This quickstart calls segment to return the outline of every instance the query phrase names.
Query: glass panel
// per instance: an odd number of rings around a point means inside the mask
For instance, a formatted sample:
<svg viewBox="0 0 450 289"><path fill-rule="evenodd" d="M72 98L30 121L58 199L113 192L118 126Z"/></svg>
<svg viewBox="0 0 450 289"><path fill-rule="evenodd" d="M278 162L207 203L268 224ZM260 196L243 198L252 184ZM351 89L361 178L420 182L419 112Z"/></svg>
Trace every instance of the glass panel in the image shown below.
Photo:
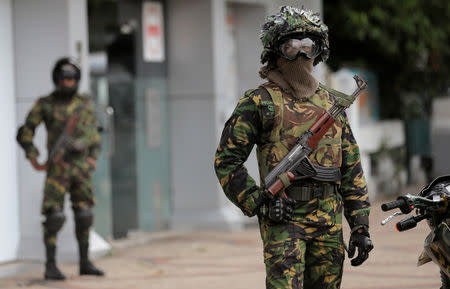
<svg viewBox="0 0 450 289"><path fill-rule="evenodd" d="M96 104L97 118L101 129L102 143L102 148L96 164L97 166L93 179L94 189L94 194L97 201L96 207L94 209L95 214L94 223L95 230L102 236L109 239L112 235L112 211L111 204L112 200L111 189L111 176L110 159L114 151L112 139L114 134L114 127L112 121L112 108L108 106L108 100L107 81L105 77L95 77L94 75L91 79L92 92Z"/></svg>
<svg viewBox="0 0 450 289"><path fill-rule="evenodd" d="M170 212L169 167L169 149L167 113L166 80L154 77L151 79L143 79L139 81L137 86L138 94L136 105L136 113L137 119L136 126L137 148L137 169L139 228L147 231L152 230L160 230L168 227Z"/></svg>
<svg viewBox="0 0 450 289"><path fill-rule="evenodd" d="M100 62L91 63L93 93L97 99L99 110L114 111L114 115L99 113L99 118L105 118L104 125L107 129L103 133L103 145L95 180L96 194L98 201L96 209L96 228L102 235L117 238L126 237L130 230L159 230L167 228L170 215L169 154L167 99L165 72L165 63L143 62L142 33L140 23L142 3L137 1L116 0L118 1L88 0L90 55L103 55Z"/></svg>

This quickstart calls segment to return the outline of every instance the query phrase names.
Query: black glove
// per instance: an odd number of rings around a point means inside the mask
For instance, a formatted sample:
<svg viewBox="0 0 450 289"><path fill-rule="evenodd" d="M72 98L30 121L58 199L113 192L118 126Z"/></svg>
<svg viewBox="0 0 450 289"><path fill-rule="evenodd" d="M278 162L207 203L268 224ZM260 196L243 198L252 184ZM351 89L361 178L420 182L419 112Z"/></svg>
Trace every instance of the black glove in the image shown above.
<svg viewBox="0 0 450 289"><path fill-rule="evenodd" d="M373 249L373 245L367 228L361 228L361 229L354 231L351 235L349 243L348 253L348 257L351 258L354 256L356 247L358 247L358 256L351 260L351 266L358 266L362 264L369 256L369 252ZM359 231L362 229L362 232Z"/></svg>
<svg viewBox="0 0 450 289"><path fill-rule="evenodd" d="M276 223L285 223L293 219L293 206L295 202L291 199L287 198L281 198L277 197L275 198L274 198L269 202L268 209L267 217L272 221Z"/></svg>

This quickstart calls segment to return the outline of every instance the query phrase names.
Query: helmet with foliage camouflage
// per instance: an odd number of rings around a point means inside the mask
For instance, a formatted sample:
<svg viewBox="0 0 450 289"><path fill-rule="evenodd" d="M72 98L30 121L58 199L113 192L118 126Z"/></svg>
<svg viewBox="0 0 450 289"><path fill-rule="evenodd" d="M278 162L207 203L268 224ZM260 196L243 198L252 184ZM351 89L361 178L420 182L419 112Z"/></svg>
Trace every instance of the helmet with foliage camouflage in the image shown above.
<svg viewBox="0 0 450 289"><path fill-rule="evenodd" d="M288 6L282 6L279 12L266 18L267 22L262 27L260 36L263 46L263 51L261 55L261 63L265 63L277 55L279 41L286 36L292 34L302 34L313 37L321 42L322 52L315 58L314 65L321 61L324 61L328 58L329 54L328 27L320 20L318 13L314 13L311 11Z"/></svg>

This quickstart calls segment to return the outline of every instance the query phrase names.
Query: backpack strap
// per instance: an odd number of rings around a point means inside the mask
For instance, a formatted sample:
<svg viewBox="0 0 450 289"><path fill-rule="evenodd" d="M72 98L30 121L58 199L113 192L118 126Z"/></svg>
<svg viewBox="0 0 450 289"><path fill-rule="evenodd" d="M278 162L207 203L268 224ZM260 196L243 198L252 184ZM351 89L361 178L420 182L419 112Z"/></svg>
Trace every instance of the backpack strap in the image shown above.
<svg viewBox="0 0 450 289"><path fill-rule="evenodd" d="M261 108L262 115L264 119L268 120L270 119L274 119L275 115L275 110L274 103L270 94L267 89L263 86L260 86L255 92L260 95L261 99L259 105Z"/></svg>
<svg viewBox="0 0 450 289"><path fill-rule="evenodd" d="M284 102L282 93L280 89L274 88L268 83L265 83L260 86L260 88L266 91L265 96L273 109L272 110L272 116L270 126L266 125L265 131L267 131L269 140L272 142L276 142L280 140L283 126L284 110Z"/></svg>

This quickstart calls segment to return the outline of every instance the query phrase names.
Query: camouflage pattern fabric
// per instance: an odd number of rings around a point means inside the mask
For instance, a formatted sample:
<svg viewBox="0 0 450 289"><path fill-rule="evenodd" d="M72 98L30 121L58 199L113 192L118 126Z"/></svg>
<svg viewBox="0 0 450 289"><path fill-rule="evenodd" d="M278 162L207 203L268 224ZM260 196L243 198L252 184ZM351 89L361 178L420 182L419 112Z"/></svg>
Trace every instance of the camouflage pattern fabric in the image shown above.
<svg viewBox="0 0 450 289"><path fill-rule="evenodd" d="M359 149L351 130L346 115L338 119L321 140L317 148L308 158L314 164L327 167L340 167L342 178L336 185L338 192L325 199L313 199L308 202L298 202L294 208L294 219L286 224L275 224L262 215L258 215L262 240L264 244L267 275L267 288L339 288L341 279L343 255L342 226L342 209L351 228L367 224L370 207L366 184L360 161ZM281 91L279 87L271 83L265 83L262 88L248 91L238 104L232 115L226 123L215 156L215 170L220 183L227 197L247 215L252 216L259 213L259 208L265 201L262 190L249 175L244 164L256 143L261 183L268 172L277 165L295 144L295 140L319 118L332 105L333 101L326 90L319 88L316 93L305 101L301 101ZM321 182L304 180L296 183L320 187ZM266 89L270 95L271 100L267 100L262 89ZM307 284L314 284L314 287L302 287L303 281ZM278 278L280 271L288 277Z"/></svg>
<svg viewBox="0 0 450 289"><path fill-rule="evenodd" d="M326 289L335 289L340 287L344 257L344 250L342 236L342 231L308 240L294 238L290 238L283 225L275 225L273 230L279 230L281 233L273 235L271 242L265 242L264 249L264 261L266 265L266 288L271 289L299 289L303 288Z"/></svg>
<svg viewBox="0 0 450 289"><path fill-rule="evenodd" d="M87 156L96 159L99 153L101 140L97 128L97 123L93 106L90 100L87 96L79 94L75 94L69 101L63 100L53 93L48 96L39 98L31 110L26 118L25 123L18 131L17 140L24 150L28 159L32 159L39 156L39 152L32 141L36 127L43 121L47 130L47 146L48 152L52 151L54 144L63 131L69 118L78 107L85 106L79 113L79 120L73 135L74 140L85 144L88 149ZM89 102L88 105L84 105L85 102Z"/></svg>
<svg viewBox="0 0 450 289"><path fill-rule="evenodd" d="M450 279L450 261L448 257L448 251L449 247L446 240L448 240L450 219L447 218L435 228L432 231L425 239L424 249L419 257L418 261L417 266L420 266L432 261L440 267L441 272L445 274ZM443 211L448 213L448 207Z"/></svg>
<svg viewBox="0 0 450 289"><path fill-rule="evenodd" d="M26 118L25 123L18 131L17 140L24 150L27 158L32 159L37 157L39 153L32 141L36 127L43 121L47 129L47 148L49 152L53 149L54 144L63 131L68 120L75 110L79 112L79 120L72 136L75 141L84 143L87 149L83 152L71 151L66 151L62 161L56 164L52 163L48 164L47 174L41 211L43 215L51 209L63 209L65 193L70 193L73 210L79 207L93 207L96 201L93 196L92 179L93 167L87 162L87 157L97 158L99 152L101 139L97 129L97 123L93 106L90 100L85 95L76 94L69 100L62 100L53 94L38 99ZM56 234L49 233L44 226L44 242L48 245L56 245ZM89 237L89 230L80 230L76 228L76 235L79 242L87 242Z"/></svg>
<svg viewBox="0 0 450 289"><path fill-rule="evenodd" d="M70 163L64 162L50 166L47 173L44 190L44 197L41 212L44 214L52 209L59 209L63 210L64 206L64 200L66 192L70 193L71 204L74 211L78 208L88 208L94 206L95 202L93 195L92 176L93 170L92 166L85 161L83 156L78 158L72 158ZM89 234L89 229L79 229L76 223L76 237L79 242L88 242ZM44 225L44 242L47 244L56 245L56 234L49 234Z"/></svg>
<svg viewBox="0 0 450 289"><path fill-rule="evenodd" d="M47 173L44 190L44 197L41 211L43 214L51 209L63 209L65 193L69 192L73 209L74 208L83 207L92 207L95 203L95 199L93 195L92 177L93 169L91 165L84 160L84 156L76 159L71 159L71 163L63 162L50 166Z"/></svg>

